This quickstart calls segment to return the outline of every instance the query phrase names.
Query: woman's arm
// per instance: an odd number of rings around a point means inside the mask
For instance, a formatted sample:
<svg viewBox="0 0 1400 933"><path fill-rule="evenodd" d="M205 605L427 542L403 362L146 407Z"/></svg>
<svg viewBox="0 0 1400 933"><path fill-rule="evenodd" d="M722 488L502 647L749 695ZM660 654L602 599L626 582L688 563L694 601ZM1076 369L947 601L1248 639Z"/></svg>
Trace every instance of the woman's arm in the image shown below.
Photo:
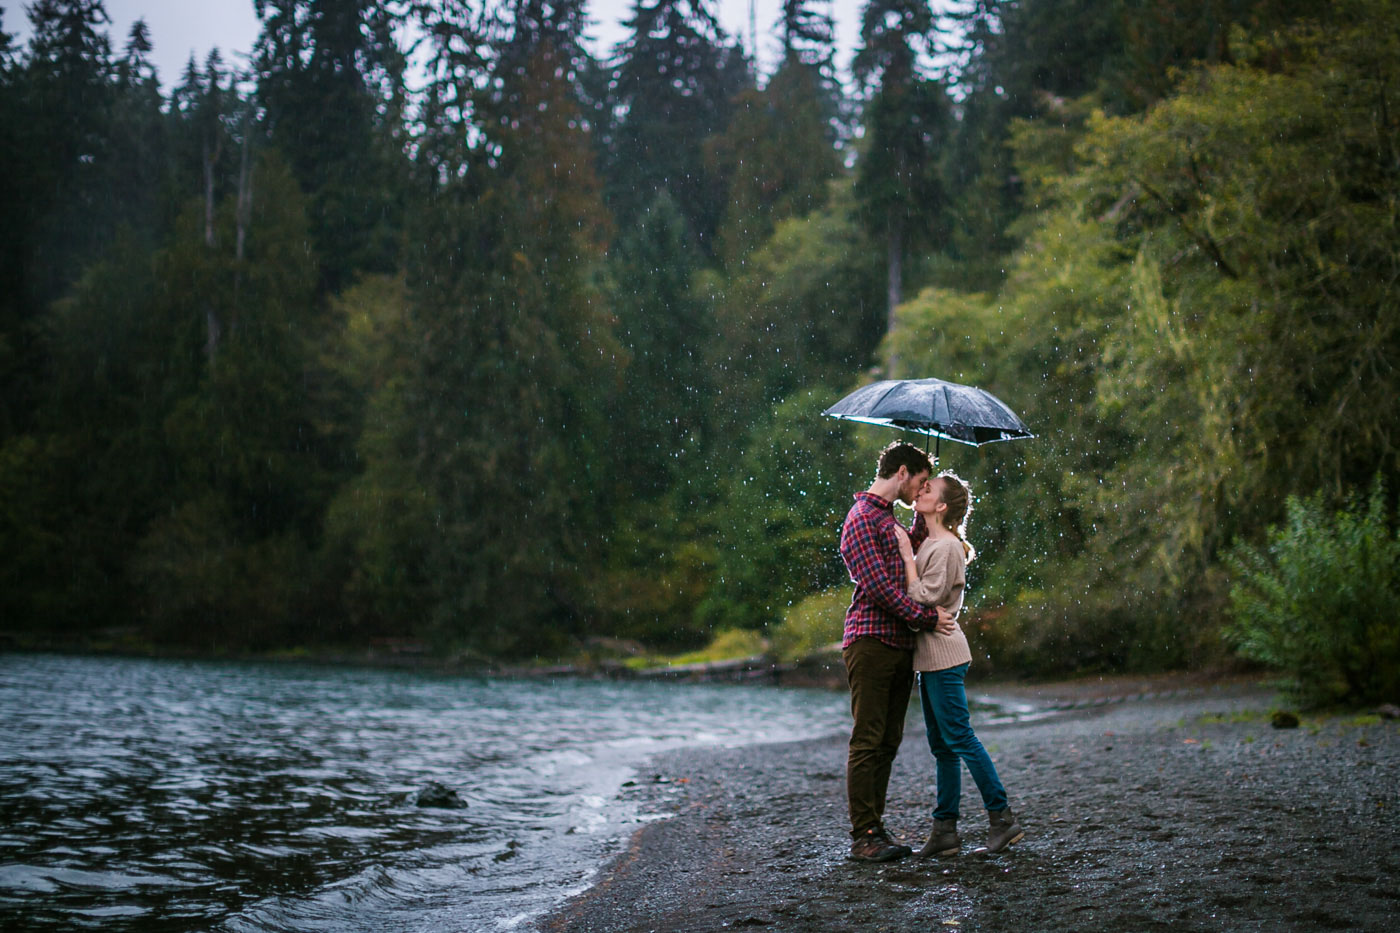
<svg viewBox="0 0 1400 933"><path fill-rule="evenodd" d="M905 589L912 595L919 582L919 573L910 534L900 526L896 525L897 530L896 538L905 569L906 580Z"/></svg>
<svg viewBox="0 0 1400 933"><path fill-rule="evenodd" d="M925 605L946 607L954 584L954 576L951 570L951 562L946 556L947 546L940 542L931 546L932 552L926 554L922 571L917 577L909 588L909 594L915 601Z"/></svg>
<svg viewBox="0 0 1400 933"><path fill-rule="evenodd" d="M946 607L936 604L936 600L929 598L932 590L942 589L945 596L950 588L940 579L930 580L930 568L926 568L921 577L913 547L906 530L896 525L896 538L905 568L907 593L919 605L933 608L936 613L936 623L931 626L924 626L922 630L950 636L956 629L955 616L949 613ZM936 561L942 568L947 566L946 562ZM910 626L918 631L918 627Z"/></svg>
<svg viewBox="0 0 1400 933"><path fill-rule="evenodd" d="M917 552L918 549L929 536L930 530L922 513L916 513L909 531L910 538L913 549Z"/></svg>

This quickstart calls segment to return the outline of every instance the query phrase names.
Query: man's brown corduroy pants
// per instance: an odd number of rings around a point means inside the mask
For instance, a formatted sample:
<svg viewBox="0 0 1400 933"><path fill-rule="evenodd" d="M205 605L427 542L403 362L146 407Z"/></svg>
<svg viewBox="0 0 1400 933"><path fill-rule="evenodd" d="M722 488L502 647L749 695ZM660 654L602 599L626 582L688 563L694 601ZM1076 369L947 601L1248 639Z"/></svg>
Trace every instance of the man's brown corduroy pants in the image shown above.
<svg viewBox="0 0 1400 933"><path fill-rule="evenodd" d="M849 745L847 769L847 791L853 839L873 827L881 829L890 772L901 742L913 684L912 651L893 648L872 637L859 637L843 650L854 721Z"/></svg>

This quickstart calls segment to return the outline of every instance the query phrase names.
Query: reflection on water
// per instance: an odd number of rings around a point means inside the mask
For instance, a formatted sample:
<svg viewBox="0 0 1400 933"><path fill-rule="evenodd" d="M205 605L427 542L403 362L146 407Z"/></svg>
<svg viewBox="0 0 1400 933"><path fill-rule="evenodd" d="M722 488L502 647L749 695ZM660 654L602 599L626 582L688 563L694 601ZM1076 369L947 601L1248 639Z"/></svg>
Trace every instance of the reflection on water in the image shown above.
<svg viewBox="0 0 1400 933"><path fill-rule="evenodd" d="M299 667L2 655L0 670L0 928L136 930L479 930L525 925L529 917L582 886L640 818L616 793L650 755L665 748L784 740L847 730L847 699L838 693L748 687L574 682L547 684L474 680L390 672ZM462 810L429 810L412 805L412 794L432 779L455 788L469 806Z"/></svg>

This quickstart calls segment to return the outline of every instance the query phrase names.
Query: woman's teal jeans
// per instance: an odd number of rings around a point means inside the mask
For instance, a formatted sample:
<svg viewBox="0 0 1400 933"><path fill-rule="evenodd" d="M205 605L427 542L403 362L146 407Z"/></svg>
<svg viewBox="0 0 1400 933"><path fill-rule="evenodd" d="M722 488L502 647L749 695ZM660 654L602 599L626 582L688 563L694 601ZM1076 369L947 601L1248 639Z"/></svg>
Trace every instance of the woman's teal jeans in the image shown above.
<svg viewBox="0 0 1400 933"><path fill-rule="evenodd" d="M992 761L971 726L964 684L968 663L944 670L919 673L919 689L929 745L936 762L937 799L933 818L939 820L958 819L961 795L961 769L964 762L981 793L986 810L999 811L1008 808L1007 795Z"/></svg>

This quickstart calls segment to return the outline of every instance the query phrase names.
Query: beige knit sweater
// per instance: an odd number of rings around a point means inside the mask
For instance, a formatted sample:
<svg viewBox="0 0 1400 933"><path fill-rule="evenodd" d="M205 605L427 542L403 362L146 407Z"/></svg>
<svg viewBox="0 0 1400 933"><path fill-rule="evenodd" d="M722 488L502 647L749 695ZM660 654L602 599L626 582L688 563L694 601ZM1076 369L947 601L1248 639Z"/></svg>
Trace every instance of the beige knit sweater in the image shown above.
<svg viewBox="0 0 1400 933"><path fill-rule="evenodd" d="M931 630L917 632L913 665L915 671L936 671L971 662L971 653L964 633L956 621L964 599L966 558L963 544L959 539L950 537L930 537L923 542L915 556L915 563L919 578L908 594L920 604L943 607L955 616L955 631L949 635L941 635Z"/></svg>

